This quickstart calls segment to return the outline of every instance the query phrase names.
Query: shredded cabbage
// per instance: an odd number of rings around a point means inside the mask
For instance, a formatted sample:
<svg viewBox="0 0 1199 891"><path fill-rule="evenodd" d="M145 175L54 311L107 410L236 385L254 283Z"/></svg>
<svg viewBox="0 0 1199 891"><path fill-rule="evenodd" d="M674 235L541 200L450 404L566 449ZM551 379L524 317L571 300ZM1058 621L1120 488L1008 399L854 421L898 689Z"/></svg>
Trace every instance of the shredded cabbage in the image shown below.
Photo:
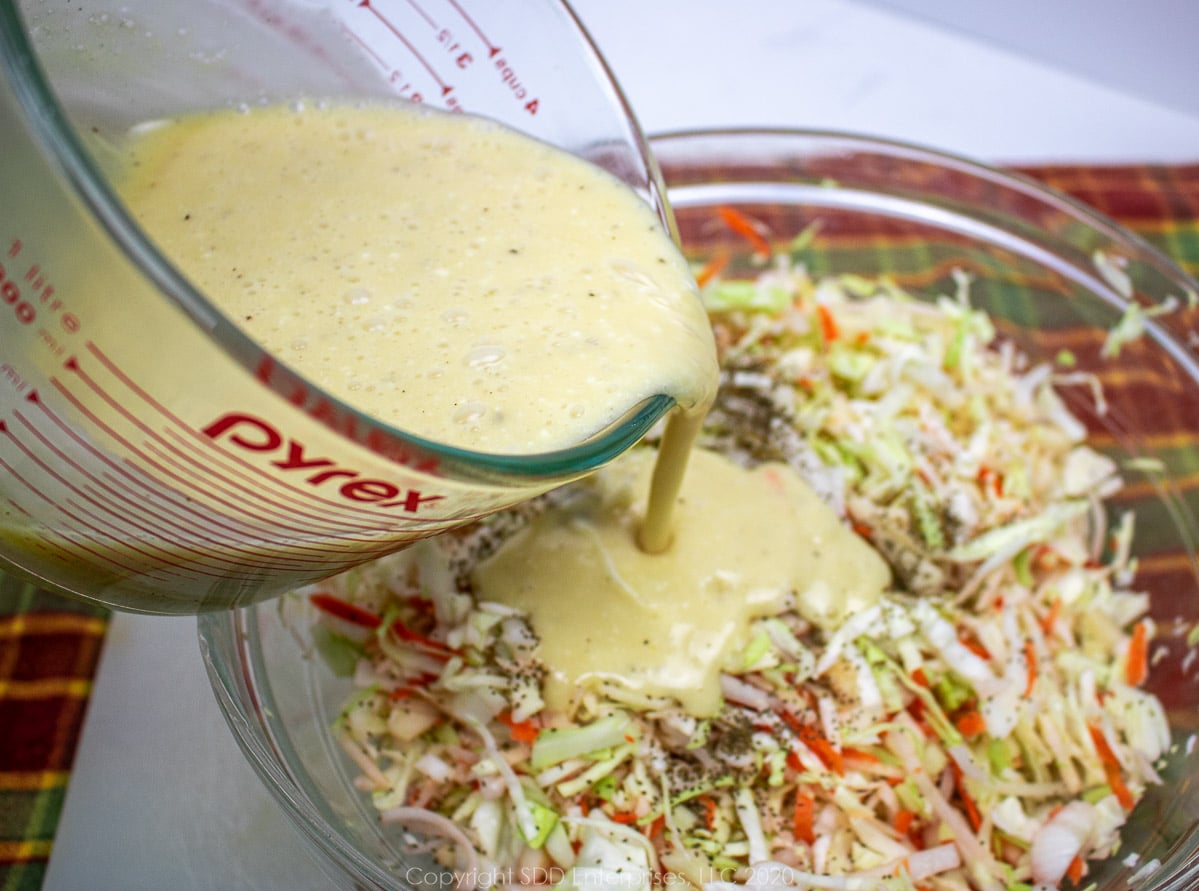
<svg viewBox="0 0 1199 891"><path fill-rule="evenodd" d="M891 564L896 584L877 605L831 627L793 607L755 623L724 685L725 706L717 717L697 720L672 701L647 699L613 684L580 692L568 714L549 713L540 696L537 638L522 614L473 600L462 569L504 534L504 516L421 545L322 585L322 593L351 601L381 617L378 631L360 645L325 647L344 672L347 659L359 659L355 676L366 689L347 704L336 731L379 808L427 809L457 828L433 839L434 853L448 869L461 862L459 833L469 839L480 870L458 886L539 882L569 887L647 889L670 878L711 891L748 887L965 890L1051 888L1117 849L1119 827L1146 786L1159 781L1153 765L1170 747L1164 711L1132 664L1153 629L1129 554L1133 517L1108 531L1096 506L1119 486L1118 467L1080 441L1083 429L1055 394L1053 368L1031 365L997 338L991 319L970 305L967 278L959 276L954 294L922 303L888 282L846 277L814 281L787 255L753 282L712 281L705 290L727 378L706 430L706 445L745 461L782 457L798 469ZM1141 330L1144 315L1132 309L1109 342L1110 353ZM1103 259L1103 270L1122 289L1119 269Z"/></svg>

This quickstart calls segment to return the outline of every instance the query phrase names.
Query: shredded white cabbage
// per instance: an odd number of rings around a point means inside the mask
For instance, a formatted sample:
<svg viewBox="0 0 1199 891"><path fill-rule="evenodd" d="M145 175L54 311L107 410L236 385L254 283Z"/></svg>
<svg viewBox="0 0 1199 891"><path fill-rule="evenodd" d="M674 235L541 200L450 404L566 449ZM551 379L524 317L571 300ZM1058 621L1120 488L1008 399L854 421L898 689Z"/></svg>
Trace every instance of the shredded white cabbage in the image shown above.
<svg viewBox="0 0 1199 891"><path fill-rule="evenodd" d="M570 714L550 714L541 700L536 636L519 612L474 600L461 571L473 547L500 533L502 519L488 520L471 533L434 540L322 585L321 594L354 603L378 620L365 642L354 640L364 692L348 704L336 730L379 808L408 817L421 808L439 815L437 857L449 868L462 863L461 838L470 839L480 885L529 883L644 889L672 880L706 888L955 889L1026 891L1085 876L1087 860L1114 852L1119 828L1171 743L1161 703L1141 689L1151 632L1144 594L1132 589L1131 516L1115 530L1097 529L1099 503L1119 485L1117 465L1079 441L1084 427L1066 411L1047 366L1030 367L970 302L964 277L952 296L930 303L915 300L888 282L851 278L815 280L786 260L749 282L712 282L705 288L728 379L707 431L707 444L746 461L782 455L891 563L896 583L879 604L834 627L816 627L794 608L755 623L742 667L725 675L723 712L706 720L614 685L580 694ZM1135 332L1131 316L1111 346ZM1117 544L1102 560L1109 532Z"/></svg>

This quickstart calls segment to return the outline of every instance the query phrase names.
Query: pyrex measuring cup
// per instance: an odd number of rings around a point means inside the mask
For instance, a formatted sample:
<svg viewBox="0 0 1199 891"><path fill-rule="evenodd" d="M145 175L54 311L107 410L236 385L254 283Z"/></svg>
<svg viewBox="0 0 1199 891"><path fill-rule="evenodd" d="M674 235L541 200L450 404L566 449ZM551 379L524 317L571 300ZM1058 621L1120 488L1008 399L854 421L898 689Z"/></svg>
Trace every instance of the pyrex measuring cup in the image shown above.
<svg viewBox="0 0 1199 891"><path fill-rule="evenodd" d="M61 591L142 613L194 613L244 604L336 572L526 498L594 469L635 442L671 404L664 396L632 408L620 422L571 450L540 456L488 456L441 446L383 425L326 395L265 353L228 322L155 251L115 199L103 175L105 141L138 122L197 110L294 99L396 96L487 115L594 161L639 190L670 225L655 167L633 119L601 59L566 7L555 0L194 0L82 0L66 4L0 2L0 386L0 565Z"/></svg>

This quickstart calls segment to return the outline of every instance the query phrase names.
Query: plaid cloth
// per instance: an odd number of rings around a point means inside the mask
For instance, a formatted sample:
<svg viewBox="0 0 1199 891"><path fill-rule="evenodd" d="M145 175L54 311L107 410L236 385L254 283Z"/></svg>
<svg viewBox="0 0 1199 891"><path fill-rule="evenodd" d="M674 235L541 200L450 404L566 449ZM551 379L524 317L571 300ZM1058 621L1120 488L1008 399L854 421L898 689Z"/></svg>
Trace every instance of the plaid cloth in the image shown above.
<svg viewBox="0 0 1199 891"><path fill-rule="evenodd" d="M1160 250L1191 275L1199 278L1199 164L1167 166L1041 166L1015 169L1075 198L1123 224Z"/></svg>
<svg viewBox="0 0 1199 891"><path fill-rule="evenodd" d="M106 611L33 590L30 586L0 576L0 891L35 891L41 887L107 621ZM1193 275L1199 276L1199 165L1090 167L1066 166L1024 167L1020 171L1079 199L1137 232ZM1149 567L1165 584L1171 575L1178 585L1194 585L1186 567ZM1192 420L1176 430L1169 447L1181 449L1199 435L1199 422Z"/></svg>
<svg viewBox="0 0 1199 891"><path fill-rule="evenodd" d="M105 610L43 592L11 578L0 576L0 891L33 891L41 886L61 809L107 622Z"/></svg>

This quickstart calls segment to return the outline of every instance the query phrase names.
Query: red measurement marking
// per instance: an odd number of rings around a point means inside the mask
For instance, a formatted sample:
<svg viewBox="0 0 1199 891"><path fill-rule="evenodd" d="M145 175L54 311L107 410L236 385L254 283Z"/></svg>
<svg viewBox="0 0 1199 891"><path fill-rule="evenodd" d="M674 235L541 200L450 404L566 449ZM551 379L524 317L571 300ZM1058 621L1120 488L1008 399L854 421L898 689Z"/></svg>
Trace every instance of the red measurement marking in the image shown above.
<svg viewBox="0 0 1199 891"><path fill-rule="evenodd" d="M196 453L201 461L211 462L214 453L224 461L223 469L230 479L239 479L255 491L260 491L264 483L272 488L270 495L272 503L284 502L295 505L292 515L307 516L318 522L337 522L336 530L354 529L377 534L384 529L422 522L418 518L354 507L348 507L344 501L337 501L327 498L312 490L289 485L270 472L246 460L237 453L227 449L217 440L191 434L198 442L193 442L175 431L167 430L165 434L178 441L179 445ZM311 510L317 504L321 513L317 514L308 513L304 508ZM394 506L391 501L379 506L386 508Z"/></svg>
<svg viewBox="0 0 1199 891"><path fill-rule="evenodd" d="M267 556L258 551L243 549L230 542L222 542L195 535L186 518L182 526L163 525L161 516L147 512L145 503L138 503L84 468L35 428L29 420L18 411L13 414L42 444L53 452L58 458L104 490L104 494L97 493L89 487L80 488L69 486L103 511L104 518L92 518L107 524L121 523L169 543L169 549L189 552L197 556L200 562L212 565L215 557L215 567L223 573L212 577L224 578L229 569L250 567L278 571L295 569L296 561L292 560L285 564L262 562L260 558ZM246 554L247 558L238 557L235 564L224 554L215 553L211 547L206 549L190 544L199 537L215 545L222 545L225 550ZM125 505L125 513L118 513L113 507L114 501ZM328 563L321 561L314 565L324 568ZM75 505L82 512L91 513L79 505Z"/></svg>
<svg viewBox="0 0 1199 891"><path fill-rule="evenodd" d="M45 496L39 488L26 479L11 465L2 458L0 458L0 467L3 467L9 475L16 479L32 493L43 500L47 500ZM10 504L28 517L33 518L30 512L9 499ZM0 421L0 427L4 424ZM47 501L47 503L54 504L51 502Z"/></svg>
<svg viewBox="0 0 1199 891"><path fill-rule="evenodd" d="M216 492L235 500L231 501L220 498L214 499L263 524L263 530L269 535L282 532L307 536L315 534L328 534L325 530L315 529L311 524L293 525L290 521L296 517L294 512L274 510L270 499L258 499L259 503L252 506L238 501L243 493L222 474L218 475L210 473L207 468L180 459L178 450L147 441L146 448L159 459L190 479L188 484L199 489L199 484L208 480L210 488L205 491L211 496ZM184 479L176 474L176 479Z"/></svg>
<svg viewBox="0 0 1199 891"><path fill-rule="evenodd" d="M124 548L141 554L153 563L162 563L173 566L183 566L172 559L153 554L124 537L113 535L113 523L118 517L110 512L107 504L96 500L85 491L52 468L10 429L5 422L0 421L0 432L48 476L56 480L65 488L91 503L107 516L98 518L88 509L70 499L60 502L39 489L35 490L47 503L52 505L60 512L82 525L84 529L96 534L87 537L98 544L120 545ZM66 503L72 504L75 510L88 516L92 522L84 521L64 508ZM30 485L23 477L21 482Z"/></svg>
<svg viewBox="0 0 1199 891"><path fill-rule="evenodd" d="M403 522L411 518L398 518L391 514L383 514L323 497L311 489L301 488L279 480L276 476L247 462L220 446L213 435L211 424L202 431L196 431L142 389L126 375L94 343L88 342L86 347L100 363L123 384L158 413L205 446L201 461L207 466L211 461L210 449L218 452L228 460L234 461L274 487L296 494L302 504L318 503L330 509L313 519L342 522L345 517L372 520L368 525L353 524L352 528L379 532L379 518ZM325 476L349 478L351 486L390 485L382 481L355 479L360 475L354 471L337 470L328 459L306 457L303 446L290 439L285 442L282 434L264 421L235 413L216 423L226 432L238 427L231 419L239 417L265 435L279 438L278 446L284 446L287 454L284 464L278 459L271 464L284 470L308 466L327 468ZM442 496L424 496L412 490L405 492L397 487L392 487L405 496L403 501L369 502L378 507L388 508L403 503L406 510L416 511L406 506L410 500L418 505L440 500ZM248 494L261 495L256 483L253 488L244 490ZM322 481L319 477L305 480L311 485Z"/></svg>
<svg viewBox="0 0 1199 891"><path fill-rule="evenodd" d="M445 82L430 63L391 21L374 7L370 0L360 0L358 7L366 10L371 14L393 34L409 51L440 87L442 96L447 96L454 88Z"/></svg>
<svg viewBox="0 0 1199 891"><path fill-rule="evenodd" d="M208 491L202 487L188 485L187 481L163 469L142 450L136 447L105 424L77 400L60 381L52 378L52 382L67 399L99 428L148 465L154 467L167 476L201 493ZM254 530L240 523L231 526L217 523L235 535L243 539ZM245 512L240 505L231 505L224 503L232 509L234 517L241 517ZM125 464L130 469L143 473L145 472L129 459L125 459ZM318 565L326 565L323 559ZM157 486L162 485L155 480Z"/></svg>
<svg viewBox="0 0 1199 891"><path fill-rule="evenodd" d="M131 463L128 469L94 447L80 436L39 398L34 390L28 398L63 432L88 453L110 468L112 472L102 471L103 480L93 475L93 479L107 490L115 492L114 486L126 489L132 484L145 491L140 495L154 502L151 506L181 524L178 528L186 531L192 540L205 542L252 556L260 556L260 551L241 548L234 543L245 539L248 533L246 527L236 521L222 522L220 514L214 517L196 510L191 504L162 487L161 482L147 475L143 469ZM63 394L99 427L115 439L128 447L127 443L85 409L68 392ZM225 538L214 538L203 533L205 529L218 533L226 533ZM132 503L125 495L117 495L121 500ZM113 485L106 485L104 479Z"/></svg>
<svg viewBox="0 0 1199 891"><path fill-rule="evenodd" d="M55 386L95 423L134 454L161 473L186 488L212 497L214 501L229 509L234 517L248 516L258 521L274 525L279 528L304 534L311 533L311 527L300 528L284 524L280 525L250 510L244 500L231 501L220 497L213 497L211 485L200 485L169 470L149 455L146 451L122 437L104 423L68 393L64 385L56 379L52 379ZM66 364L93 392L145 434L146 440L144 444L147 448L156 445L178 455L178 450L129 411L109 394L89 375L84 370L73 356ZM205 483L210 478L221 479L220 475L209 474L206 468L201 468ZM314 545L306 549L318 553L326 553L329 549ZM253 494L252 490L245 490L242 494ZM194 472L194 468L186 468L190 472Z"/></svg>
<svg viewBox="0 0 1199 891"><path fill-rule="evenodd" d="M67 537L67 533L73 532L96 544L104 544L100 540L84 531L89 526L57 502L51 499L37 486L23 476L13 467L0 458L0 464L12 477L17 479L32 493L73 522L74 528L69 523L54 531L70 546L91 555L102 562L123 571L139 575L147 574L145 568L130 566L116 559L113 555L98 551L72 538ZM78 554L70 554L71 559L78 559Z"/></svg>
<svg viewBox="0 0 1199 891"><path fill-rule="evenodd" d="M492 42L477 24L455 0L447 0L450 4L458 13L467 24L477 35L487 48L490 58L493 58L501 52L501 47Z"/></svg>
<svg viewBox="0 0 1199 891"><path fill-rule="evenodd" d="M197 475L194 469L173 459L154 443L147 443L147 447L157 452L161 462L143 453L143 460L162 474L184 486L204 491L208 498L230 510L234 515L245 516L259 525L246 524L243 528L245 534L254 534L265 540L277 540L281 535L304 536L309 533L308 528L277 521L251 510L234 498L221 497L215 493L226 494L226 490L213 486L203 489L182 474ZM325 546L316 543L308 544L291 543L291 548L317 555L339 554L344 550L335 543ZM160 462L172 464L183 473L176 473ZM315 562L318 566L327 563L322 557Z"/></svg>
<svg viewBox="0 0 1199 891"><path fill-rule="evenodd" d="M0 420L0 433L5 437L20 451L35 464L46 474L56 480L65 487L82 496L85 494L80 488L53 469L19 437L15 433L4 420ZM50 497L39 489L37 493L50 503L54 503Z"/></svg>
<svg viewBox="0 0 1199 891"><path fill-rule="evenodd" d="M13 415L46 447L62 461L104 490L103 495L86 486L82 489L72 488L84 495L89 502L102 508L107 522L123 523L151 536L168 539L174 547L191 552L203 558L210 553L190 546L185 541L186 534L183 529L173 529L160 523L160 517L146 512L146 505L127 497L116 488L108 485L102 480L80 465L34 427L31 422L18 411ZM125 513L118 513L114 508L114 502L121 502L125 507ZM156 525L150 527L138 521L138 517Z"/></svg>
<svg viewBox="0 0 1199 891"><path fill-rule="evenodd" d="M290 572L301 567L302 561L287 553L285 544L276 538L259 541L257 546L248 543L253 531L246 527L219 523L219 529L228 533L223 537L215 537L205 533L201 525L184 526L188 540L221 553L242 567L253 566ZM354 551L355 557L339 561L319 560L313 565L332 574L340 567L349 568L364 559L359 551ZM284 565L257 563L256 558L278 557L282 549L287 561ZM273 553L265 553L264 549L269 547ZM167 508L158 508L171 514ZM379 554L386 553L380 548ZM370 556L374 551L367 551Z"/></svg>
<svg viewBox="0 0 1199 891"><path fill-rule="evenodd" d="M154 578L164 581L187 578L186 574L181 574L169 568L151 567L143 565L131 566L102 551L97 550L67 535L68 531L73 531L88 541L104 545L93 536L78 528L73 530L54 530L63 540L66 549L72 548L85 553L102 562L140 577ZM79 518L60 508L62 513L73 520L78 525L84 525Z"/></svg>
<svg viewBox="0 0 1199 891"><path fill-rule="evenodd" d="M373 537L362 538L345 535L336 530L330 535L337 535L339 543L374 543L371 547L356 549L355 553L365 557L381 555L391 552L395 548L394 541L389 537L380 541L380 536L400 531L394 528L397 524L402 526L416 521L412 519L385 514L380 516L382 522L371 525L359 526L355 524L346 524L347 526L375 532ZM167 431L168 435L178 438L183 446L198 450L195 445L188 442L174 431ZM268 481L272 481L272 477L249 464L248 470L261 473ZM298 510L295 515L302 515ZM245 480L249 476L242 475Z"/></svg>
<svg viewBox="0 0 1199 891"><path fill-rule="evenodd" d="M343 535L343 530L351 529L378 534L384 527L378 522L351 522L346 516L360 518L364 512L347 509L342 504L316 496L302 497L309 494L302 490L297 496L268 472L245 461L238 456L227 452L214 443L206 449L190 441L176 431L168 430L164 432L181 448L195 453L200 461L211 462L215 455L227 463L222 469L223 477L247 487L258 486L258 497L263 501L286 508L289 516L308 519L314 524L307 527L311 532L325 529L350 541L374 541L375 535L362 539ZM315 501L328 505L330 509L320 514L310 512ZM419 522L413 518L398 517L393 518L402 523ZM264 482L272 488L268 494L260 491ZM393 519L390 515L383 514L378 517L383 520ZM335 521L337 526L326 526L331 521Z"/></svg>
<svg viewBox="0 0 1199 891"><path fill-rule="evenodd" d="M66 388L56 377L51 382L82 412L94 423L132 453L136 455L147 464L185 487L202 494L208 494L208 489L167 470L142 450L104 423L70 394ZM146 446L151 445L158 436L143 423L133 416L107 394L79 366L77 361L73 358L66 364L98 395L141 430L147 437ZM232 503L218 498L214 500L231 509L233 517L249 514L242 503ZM137 470L137 466L126 459L126 465ZM236 531L244 535L248 530L243 526Z"/></svg>
<svg viewBox="0 0 1199 891"><path fill-rule="evenodd" d="M200 576L216 579L227 579L232 571L246 568L246 563L239 560L235 562L223 559L221 555L211 555L212 559L198 561L172 553L178 549L174 544L159 545L128 537L117 537L113 535L113 519L111 515L101 517L72 499L67 499L65 503L91 521L87 527L101 533L104 541L119 545L143 555L152 567L170 567L182 571L175 574L181 577ZM287 570L287 565L274 567L268 564L260 568L266 569ZM152 551L134 544L133 540L139 541ZM139 570L140 575L153 570L146 567ZM137 526L125 519L126 525ZM155 551L166 551L165 555Z"/></svg>
<svg viewBox="0 0 1199 891"><path fill-rule="evenodd" d="M136 567L130 566L104 553L65 535L65 530L56 530L59 535L63 536L64 546L59 546L69 554L69 560L79 560L79 555L70 553L71 549L87 554L104 564L114 567L118 570L141 577L153 578L165 581L181 578L178 574L168 569L164 569L160 572L146 567ZM92 541L92 537L80 532L86 538Z"/></svg>
<svg viewBox="0 0 1199 891"><path fill-rule="evenodd" d="M433 19L415 0L405 0L426 22L432 29L437 30L437 25Z"/></svg>
<svg viewBox="0 0 1199 891"><path fill-rule="evenodd" d="M347 35L372 57L378 66L386 70L391 70L390 64L382 57L354 31L343 26L342 31Z"/></svg>
<svg viewBox="0 0 1199 891"><path fill-rule="evenodd" d="M99 555L92 549L76 541L65 539L63 544L44 539L37 541L37 550L48 557L62 563L77 565L93 562L82 556L81 553L97 556L104 560L103 555ZM177 577L175 573L165 570L160 571L147 569L143 570L131 569L111 560L106 560L123 576L131 576L161 584L177 584ZM102 569L102 571L113 572L113 569Z"/></svg>

